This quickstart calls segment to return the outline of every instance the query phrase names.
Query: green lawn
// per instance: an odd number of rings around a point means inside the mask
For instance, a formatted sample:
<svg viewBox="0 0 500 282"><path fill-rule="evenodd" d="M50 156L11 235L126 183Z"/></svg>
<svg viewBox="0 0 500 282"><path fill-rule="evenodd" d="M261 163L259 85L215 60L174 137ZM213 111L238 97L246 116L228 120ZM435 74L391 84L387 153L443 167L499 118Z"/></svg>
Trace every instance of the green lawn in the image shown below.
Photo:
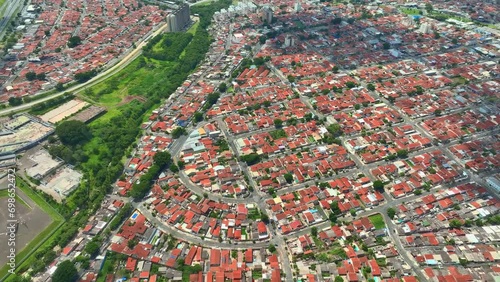
<svg viewBox="0 0 500 282"><path fill-rule="evenodd" d="M212 4L212 3L216 1L217 0L211 0L213 1L201 2L197 3L192 6L208 6Z"/></svg>
<svg viewBox="0 0 500 282"><path fill-rule="evenodd" d="M28 186L21 178L17 178L17 187L20 189L29 197L45 212L54 220L62 221L65 219L50 205L39 195Z"/></svg>
<svg viewBox="0 0 500 282"><path fill-rule="evenodd" d="M262 278L262 271L260 270L255 270L257 269L253 270L252 271L252 277L253 279L257 279Z"/></svg>
<svg viewBox="0 0 500 282"><path fill-rule="evenodd" d="M248 218L254 220L260 219L261 217L260 213L258 209L249 209L248 214Z"/></svg>
<svg viewBox="0 0 500 282"><path fill-rule="evenodd" d="M199 24L199 21L196 21L188 30L187 32L193 34L191 35L195 35L196 30Z"/></svg>
<svg viewBox="0 0 500 282"><path fill-rule="evenodd" d="M15 199L17 200L15 201L20 203L28 208L30 208L24 200L23 200L17 195L16 194ZM0 190L0 198L8 197L8 193L7 189L3 189L5 190Z"/></svg>
<svg viewBox="0 0 500 282"><path fill-rule="evenodd" d="M303 24L300 20L296 20L294 21L293 21L296 25L298 28L305 28L304 22Z"/></svg>
<svg viewBox="0 0 500 282"><path fill-rule="evenodd" d="M419 9L411 8L401 8L401 12L405 13L403 14L414 15L420 15L420 11L421 12Z"/></svg>
<svg viewBox="0 0 500 282"><path fill-rule="evenodd" d="M109 79L99 83L80 94L97 102L97 104L106 108L107 112L94 122L107 122L112 118L120 114L126 104L131 102L124 100L127 96L142 96L149 91L146 90L157 81L161 80L165 70L175 65L175 62L160 61L152 59L145 59L145 63L154 67L138 69L139 61L144 57L140 57Z"/></svg>
<svg viewBox="0 0 500 282"><path fill-rule="evenodd" d="M454 86L455 85L464 85L468 83L468 80L466 78L462 77L454 77L456 78L452 78Z"/></svg>
<svg viewBox="0 0 500 282"><path fill-rule="evenodd" d="M187 33L192 33L190 34L195 35L197 27L199 26L199 21L196 21L187 31ZM180 58L183 58L185 54L186 50L183 50L181 54L180 53Z"/></svg>
<svg viewBox="0 0 500 282"><path fill-rule="evenodd" d="M2 7L3 5L6 1L7 0L0 0L0 16L4 16L3 15L5 8L6 7Z"/></svg>
<svg viewBox="0 0 500 282"><path fill-rule="evenodd" d="M369 216L369 219L372 223L376 229L381 229L385 228L385 223L381 214L374 214L376 215Z"/></svg>

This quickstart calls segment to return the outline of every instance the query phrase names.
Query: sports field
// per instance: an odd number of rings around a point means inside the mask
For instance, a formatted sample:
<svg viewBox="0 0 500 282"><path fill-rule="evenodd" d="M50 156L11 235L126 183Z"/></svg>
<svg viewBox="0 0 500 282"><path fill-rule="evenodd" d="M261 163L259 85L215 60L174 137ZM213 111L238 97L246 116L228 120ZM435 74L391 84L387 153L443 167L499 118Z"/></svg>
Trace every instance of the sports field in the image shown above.
<svg viewBox="0 0 500 282"><path fill-rule="evenodd" d="M61 216L40 197L26 186L18 182L16 192L16 216L19 223L16 235L16 249L17 255L16 260L19 262L54 230L55 230L62 220ZM0 236L0 280L6 273L9 268L5 265L9 248L5 231L1 229ZM6 209L8 196L5 190L0 190L0 222L7 222L8 216L8 212ZM7 179L5 178L0 180L0 187L7 187Z"/></svg>

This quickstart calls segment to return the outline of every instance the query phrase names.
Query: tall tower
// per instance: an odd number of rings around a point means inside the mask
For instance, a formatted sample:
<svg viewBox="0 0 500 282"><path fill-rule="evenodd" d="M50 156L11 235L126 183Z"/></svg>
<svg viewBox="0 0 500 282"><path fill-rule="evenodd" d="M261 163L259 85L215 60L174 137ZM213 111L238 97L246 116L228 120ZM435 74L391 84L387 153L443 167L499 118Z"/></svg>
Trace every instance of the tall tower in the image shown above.
<svg viewBox="0 0 500 282"><path fill-rule="evenodd" d="M300 0L296 0L295 4L294 5L294 9L296 13L300 12L301 10L301 4Z"/></svg>
<svg viewBox="0 0 500 282"><path fill-rule="evenodd" d="M174 14L170 14L167 16L168 32L176 32L177 30L177 25L176 16Z"/></svg>
<svg viewBox="0 0 500 282"><path fill-rule="evenodd" d="M267 23L270 24L271 24L273 17L273 10L271 8L267 7L264 7L262 11L262 20Z"/></svg>

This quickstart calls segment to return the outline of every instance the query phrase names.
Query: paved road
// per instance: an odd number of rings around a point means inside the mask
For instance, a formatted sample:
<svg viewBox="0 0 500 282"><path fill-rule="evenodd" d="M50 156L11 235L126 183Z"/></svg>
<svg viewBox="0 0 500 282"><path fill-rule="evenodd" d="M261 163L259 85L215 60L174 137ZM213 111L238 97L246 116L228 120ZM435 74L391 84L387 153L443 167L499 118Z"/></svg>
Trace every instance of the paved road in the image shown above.
<svg viewBox="0 0 500 282"><path fill-rule="evenodd" d="M144 207L142 203L135 203L135 202L131 204L138 210L156 227L166 234L170 234L178 239L183 240L200 245L215 248L237 249L258 248L267 248L271 244L267 241L245 242L228 243L226 242L218 242L218 241L206 238L207 239L201 239L201 237L180 230L172 226L161 221L156 217L152 215L148 209Z"/></svg>
<svg viewBox="0 0 500 282"><path fill-rule="evenodd" d="M0 16L2 16L1 20L0 21L0 40L2 40L5 35L8 25L12 19L16 16L16 11L22 6L23 2L23 0L7 0L2 6L0 9Z"/></svg>
<svg viewBox="0 0 500 282"><path fill-rule="evenodd" d="M120 62L106 70L90 80L84 83L76 85L67 89L62 92L55 93L46 97L24 104L14 107L7 108L3 110L0 110L0 116L10 115L10 114L22 111L29 109L35 105L52 99L63 95L68 92L76 93L86 88L91 87L96 84L99 83L113 75L122 70L142 53L142 48L146 45L149 39L161 33L167 28L167 24L164 24L151 34L153 35L146 37L148 40L145 40L138 44L136 48L122 58Z"/></svg>

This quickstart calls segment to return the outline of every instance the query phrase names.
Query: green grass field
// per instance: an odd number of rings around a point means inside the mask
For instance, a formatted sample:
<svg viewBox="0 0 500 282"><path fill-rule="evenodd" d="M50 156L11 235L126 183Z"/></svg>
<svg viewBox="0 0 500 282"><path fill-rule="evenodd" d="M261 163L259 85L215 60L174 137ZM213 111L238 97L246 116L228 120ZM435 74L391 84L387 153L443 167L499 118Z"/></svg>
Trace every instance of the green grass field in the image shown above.
<svg viewBox="0 0 500 282"><path fill-rule="evenodd" d="M401 8L401 12L405 13L403 14L412 15L420 15L421 10L413 8Z"/></svg>
<svg viewBox="0 0 500 282"><path fill-rule="evenodd" d="M17 200L15 201L20 203L28 208L30 208L24 200L23 200L18 196L16 194L15 199ZM8 197L8 192L5 188L4 190L0 190L0 198Z"/></svg>
<svg viewBox="0 0 500 282"><path fill-rule="evenodd" d="M374 214L376 215L369 216L369 219L372 223L376 229L381 229L385 228L385 223L381 214Z"/></svg>
<svg viewBox="0 0 500 282"><path fill-rule="evenodd" d="M175 65L175 63L150 59L145 59L146 63L155 67L138 69L139 60L143 57L139 57L129 65L106 81L101 82L79 94L91 99L101 106L105 107L108 111L94 122L106 122L120 113L124 105L131 101L127 101L127 96L142 96L146 93L145 89L154 84L154 82L160 80L164 70Z"/></svg>
<svg viewBox="0 0 500 282"><path fill-rule="evenodd" d="M20 189L29 197L45 212L54 220L62 221L65 219L51 206L39 195L29 187L27 183L25 183L22 179L18 178L17 179L17 187Z"/></svg>
<svg viewBox="0 0 500 282"><path fill-rule="evenodd" d="M187 32L192 34L194 35L198 26L199 26L199 21L196 21L188 30Z"/></svg>
<svg viewBox="0 0 500 282"><path fill-rule="evenodd" d="M0 0L0 16L4 16L3 15L5 8L6 7L2 7L6 1L7 0Z"/></svg>

